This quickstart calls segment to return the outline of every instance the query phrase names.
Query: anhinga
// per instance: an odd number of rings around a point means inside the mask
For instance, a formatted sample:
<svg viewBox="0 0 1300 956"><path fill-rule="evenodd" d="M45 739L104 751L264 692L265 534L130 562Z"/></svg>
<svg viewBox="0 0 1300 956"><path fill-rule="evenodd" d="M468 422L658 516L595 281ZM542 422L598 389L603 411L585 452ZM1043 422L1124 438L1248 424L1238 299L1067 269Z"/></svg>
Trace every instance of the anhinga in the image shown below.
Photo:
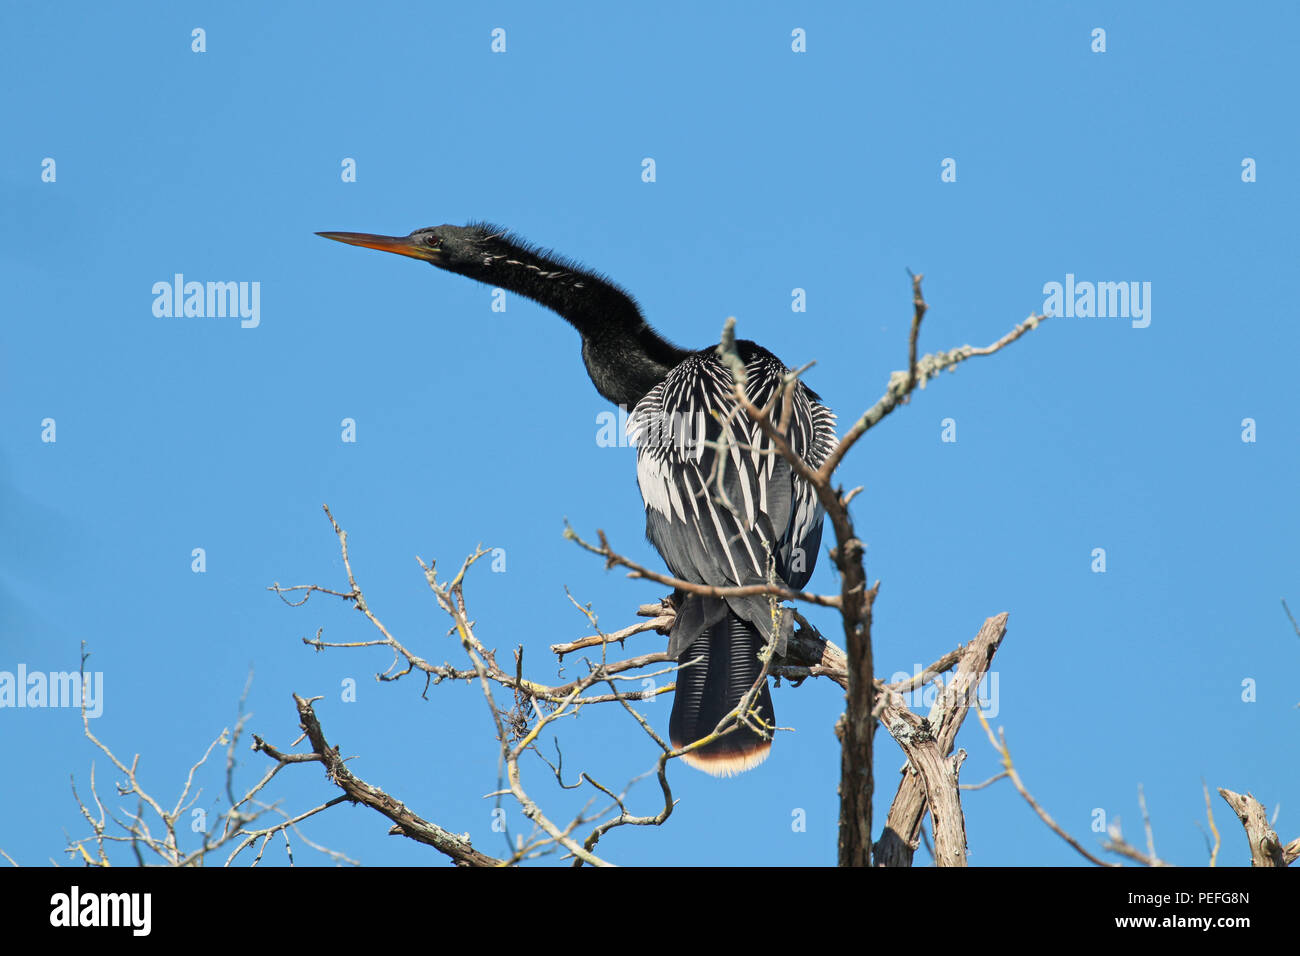
<svg viewBox="0 0 1300 956"><path fill-rule="evenodd" d="M323 231L319 235L346 243L404 255L532 299L566 319L581 335L583 360L595 388L611 402L632 409L628 429L638 447L637 477L646 508L648 536L675 577L693 583L721 587L762 584L774 578L792 589L803 589L811 576L820 545L824 513L808 483L797 477L750 417L737 408L731 371L713 346L696 351L682 350L650 328L632 297L605 278L488 224L420 228L404 237ZM680 593L668 654L681 662L670 722L671 743L679 748L711 734L721 719L736 708L761 673L760 651L772 640L781 654L790 631L791 611L774 609L767 595L726 598ZM788 444L809 466L819 467L834 445L834 416L801 381L790 393L788 413L781 395L788 369L774 354L748 340L736 340L736 351L745 366L747 397L759 408L778 395L776 420L789 415ZM775 720L766 680L754 704L758 719L681 758L714 775L728 775L754 767L768 755Z"/></svg>

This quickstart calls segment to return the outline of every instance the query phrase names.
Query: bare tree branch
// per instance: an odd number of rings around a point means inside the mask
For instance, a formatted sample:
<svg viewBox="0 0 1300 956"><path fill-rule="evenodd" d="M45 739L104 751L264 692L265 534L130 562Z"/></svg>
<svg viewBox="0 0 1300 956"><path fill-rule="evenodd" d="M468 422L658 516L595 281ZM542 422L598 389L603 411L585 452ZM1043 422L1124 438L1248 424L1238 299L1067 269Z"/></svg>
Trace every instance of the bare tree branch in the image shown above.
<svg viewBox="0 0 1300 956"><path fill-rule="evenodd" d="M1251 853L1251 865L1255 867L1286 867L1300 857L1300 838L1283 845L1269 821L1264 806L1250 793L1243 795L1220 787L1217 791L1233 810L1244 828Z"/></svg>
<svg viewBox="0 0 1300 956"><path fill-rule="evenodd" d="M930 767L937 766L939 760L952 754L957 734L971 706L978 705L976 695L1006 632L1008 614L1004 612L986 620L973 640L929 667L914 683L918 685L950 666L953 657L957 658L957 672L945 691L937 696L926 724ZM877 866L909 866L919 838L921 824L927 807L933 807L932 792L947 788L933 773L928 781L920 772L920 768L909 752L909 765L905 767L881 837L875 848ZM882 712L882 722L896 739L895 727L910 716L903 701L887 696ZM936 828L942 826L948 836L943 842L945 847L954 846L958 824L950 819L932 820ZM951 814L956 796L948 793L945 797L945 810ZM936 834L936 851L941 840Z"/></svg>
<svg viewBox="0 0 1300 956"><path fill-rule="evenodd" d="M1001 758L1005 772L1017 790L1040 818L1056 833L1080 854L1097 866L1111 867L1120 865L1102 860L1090 853L1054 821L1047 811L1041 807L1025 787L1015 767L1003 733L995 736L982 711L976 709L977 714L990 742Z"/></svg>
<svg viewBox="0 0 1300 956"><path fill-rule="evenodd" d="M369 784L352 774L341 757L338 748L329 744L313 708L314 702L320 698L304 699L294 693L293 697L298 713L300 725L313 751L297 757L323 762L330 780L343 791L346 799L372 808L393 821L394 827L389 831L433 847L461 866L499 866L503 861L473 849L468 839L450 833L441 827L422 818L380 789ZM270 747L257 737L254 750L265 752L280 763L286 762L286 755ZM333 805L337 800L324 805Z"/></svg>

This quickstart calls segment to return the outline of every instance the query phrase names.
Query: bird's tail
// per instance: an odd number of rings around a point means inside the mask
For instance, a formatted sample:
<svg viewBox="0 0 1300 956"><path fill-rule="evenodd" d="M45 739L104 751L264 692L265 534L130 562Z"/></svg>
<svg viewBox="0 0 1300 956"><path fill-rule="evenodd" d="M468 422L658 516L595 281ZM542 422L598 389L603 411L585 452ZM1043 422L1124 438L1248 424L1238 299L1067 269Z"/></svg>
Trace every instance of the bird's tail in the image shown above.
<svg viewBox="0 0 1300 956"><path fill-rule="evenodd" d="M762 668L759 655L765 643L756 628L729 611L725 616L705 629L677 658L684 665L678 670L670 723L670 737L674 748L680 748L710 734L724 716L738 705L757 680ZM754 767L766 758L771 748L771 737L763 738L743 722L738 728L714 742L684 755L681 759L691 766L717 776L730 776ZM766 679L752 706L757 718L750 718L771 728L775 726L774 710L768 685Z"/></svg>

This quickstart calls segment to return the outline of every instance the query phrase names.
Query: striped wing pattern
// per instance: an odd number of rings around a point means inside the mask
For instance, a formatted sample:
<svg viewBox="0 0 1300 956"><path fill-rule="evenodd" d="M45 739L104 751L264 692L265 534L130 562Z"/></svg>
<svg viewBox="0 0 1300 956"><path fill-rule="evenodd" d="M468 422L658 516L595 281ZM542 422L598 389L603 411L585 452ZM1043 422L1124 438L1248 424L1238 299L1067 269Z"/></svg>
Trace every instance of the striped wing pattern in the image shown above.
<svg viewBox="0 0 1300 956"><path fill-rule="evenodd" d="M778 579L799 590L807 584L817 557L824 513L811 487L796 475L755 422L736 407L732 374L711 348L690 356L638 403L628 422L628 433L638 448L638 480L647 511L647 533L675 576L696 583L718 586L746 585L766 582L771 561ZM835 444L834 417L801 382L789 396L793 404L788 439L792 449L813 468L823 463ZM747 395L755 406L764 407L783 390L787 369L772 353L746 342ZM767 599L728 602L737 614L772 635ZM779 423L785 399L780 399L770 415Z"/></svg>

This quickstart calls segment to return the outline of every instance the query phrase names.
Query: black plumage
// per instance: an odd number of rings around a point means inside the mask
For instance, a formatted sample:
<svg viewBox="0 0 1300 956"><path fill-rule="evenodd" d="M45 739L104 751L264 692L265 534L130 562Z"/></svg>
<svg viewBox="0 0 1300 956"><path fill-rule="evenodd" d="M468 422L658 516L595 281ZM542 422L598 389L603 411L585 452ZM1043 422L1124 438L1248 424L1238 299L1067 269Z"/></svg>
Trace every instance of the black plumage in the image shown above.
<svg viewBox="0 0 1300 956"><path fill-rule="evenodd" d="M820 546L823 512L810 485L798 478L754 420L738 407L732 373L714 347L689 355L638 403L628 424L638 448L638 481L646 505L647 534L675 576L692 583L724 587L774 583L801 590L810 579ZM680 670L669 735L676 747L706 736L744 696L762 671L759 655L768 640L783 655L792 615L765 595L718 597L686 593L670 639L668 654L683 663L698 661ZM682 759L709 772L728 774L747 769L767 756L774 713L766 682L756 700L753 722ZM824 461L834 445L834 417L811 390L799 383L792 391L788 440L792 451L815 469ZM735 347L745 367L746 395L760 409L779 396L770 413L774 421L783 420L787 369L772 353L750 341L739 340Z"/></svg>
<svg viewBox="0 0 1300 956"><path fill-rule="evenodd" d="M692 352L674 346L650 327L633 298L605 277L486 223L420 229L403 238L351 233L319 233L327 238L405 255L530 298L565 318L581 335L583 360L593 384L604 397L631 410L628 429L638 448L638 481L646 508L648 536L675 577L692 583L720 587L776 582L801 590L812 575L820 544L823 513L811 488L799 478L735 400L732 374L715 347ZM681 663L670 723L672 744L680 748L710 734L755 684L762 668L760 653L770 640L780 654L790 631L790 613L765 596L717 598L687 593L681 600L667 652ZM787 369L772 352L743 339L735 347L745 368L747 396L760 408L777 396L772 417L779 422L791 401L789 444L812 468L822 464L834 444L834 416L801 381L785 396ZM741 728L682 757L689 763L714 774L731 774L759 763L770 751L774 714L766 680Z"/></svg>

